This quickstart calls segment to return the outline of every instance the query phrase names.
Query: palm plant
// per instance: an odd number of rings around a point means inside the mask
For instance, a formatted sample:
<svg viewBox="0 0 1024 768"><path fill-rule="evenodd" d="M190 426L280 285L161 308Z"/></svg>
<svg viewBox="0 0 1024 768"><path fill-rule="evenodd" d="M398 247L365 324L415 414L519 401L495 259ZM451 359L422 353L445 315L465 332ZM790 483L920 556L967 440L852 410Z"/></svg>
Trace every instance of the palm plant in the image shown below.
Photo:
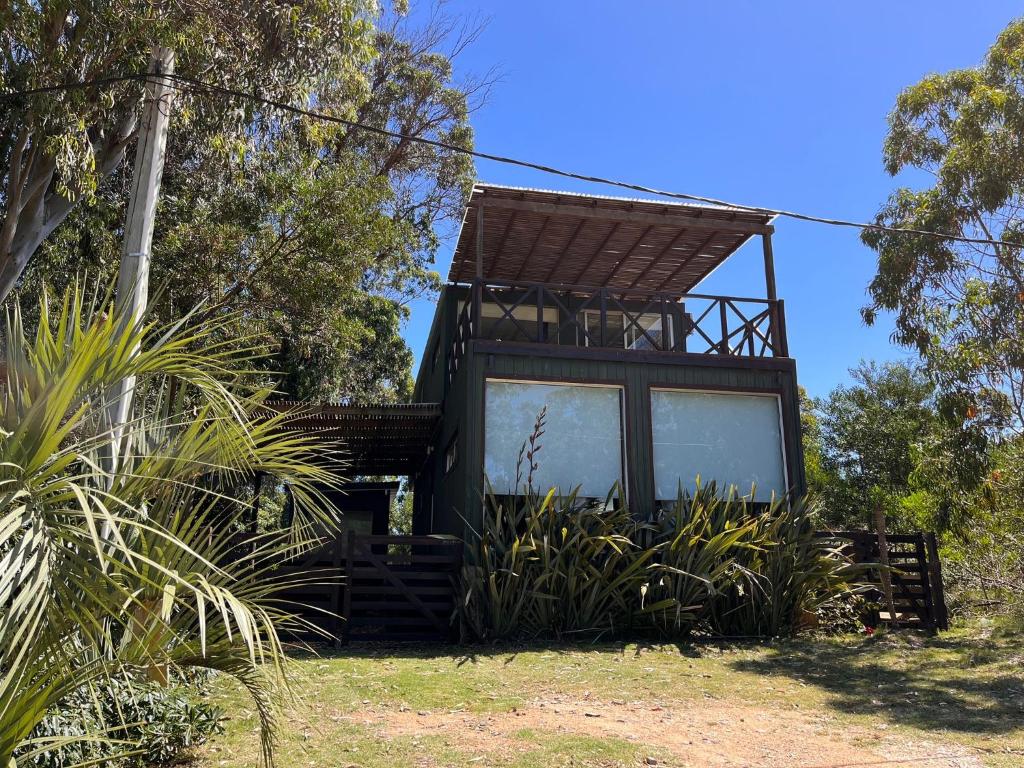
<svg viewBox="0 0 1024 768"><path fill-rule="evenodd" d="M5 373L0 380L0 764L19 764L58 744L31 735L48 710L68 695L106 677L141 675L161 682L178 670L196 667L218 670L238 679L253 697L260 720L264 757L272 759L275 696L286 682L279 631L298 619L273 594L283 586L273 577L272 564L283 552L311 546L313 525L334 524L333 508L317 489L334 481L329 472L314 462L314 444L281 428L282 416L251 418L268 393L247 383L254 351L218 343L220 327L188 317L164 329L146 321L126 322L115 313L110 295L74 287L55 308L44 298L35 335L26 334L17 307L9 312L5 332ZM261 537L241 556L231 552L230 531L238 529L246 508L233 489L258 470L288 481L296 501L295 530ZM137 380L132 416L121 432L107 422L112 386L128 376ZM117 741L121 729L114 723L108 732L93 735L98 740Z"/></svg>

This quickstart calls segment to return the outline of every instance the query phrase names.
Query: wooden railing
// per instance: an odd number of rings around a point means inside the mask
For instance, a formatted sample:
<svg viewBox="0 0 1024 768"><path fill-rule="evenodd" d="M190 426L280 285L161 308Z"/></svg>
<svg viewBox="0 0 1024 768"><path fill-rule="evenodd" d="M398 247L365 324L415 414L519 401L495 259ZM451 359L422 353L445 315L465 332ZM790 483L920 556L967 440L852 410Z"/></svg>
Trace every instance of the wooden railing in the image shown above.
<svg viewBox="0 0 1024 768"><path fill-rule="evenodd" d="M460 313L447 361L449 381L454 377L471 338L593 348L654 351L753 358L788 357L783 300L692 294L683 296L603 287L569 286L512 281L478 280L471 284L469 296Z"/></svg>

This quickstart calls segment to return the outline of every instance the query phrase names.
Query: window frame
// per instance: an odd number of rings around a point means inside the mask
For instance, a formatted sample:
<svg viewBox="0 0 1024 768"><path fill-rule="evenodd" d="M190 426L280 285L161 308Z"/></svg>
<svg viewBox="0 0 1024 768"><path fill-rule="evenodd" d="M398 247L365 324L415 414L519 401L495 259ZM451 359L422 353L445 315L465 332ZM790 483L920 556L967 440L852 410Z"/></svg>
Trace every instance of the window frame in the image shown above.
<svg viewBox="0 0 1024 768"><path fill-rule="evenodd" d="M787 439L785 415L783 404L783 398L786 393L781 387L762 388L734 387L713 387L660 383L649 383L647 389L646 410L648 429L647 441L650 451L648 478L650 496L656 508L662 503L657 497L657 486L655 474L655 463L653 396L654 391L679 392L693 394L759 396L775 398L778 411L779 435L784 491L787 496L793 488L793 479L790 472L789 443Z"/></svg>
<svg viewBox="0 0 1024 768"><path fill-rule="evenodd" d="M480 489L484 487L487 445L487 406L488 386L491 382L498 383L526 384L617 389L619 393L620 459L620 474L619 482L626 505L630 502L629 461L629 446L631 427L627 405L628 389L626 380L533 376L485 375L483 379L483 394L481 400L479 471ZM580 498L598 498L581 496Z"/></svg>
<svg viewBox="0 0 1024 768"><path fill-rule="evenodd" d="M447 477L458 465L460 457L458 441L459 433L457 428L446 443L443 454L442 463L442 477Z"/></svg>
<svg viewBox="0 0 1024 768"><path fill-rule="evenodd" d="M641 340L647 342L647 337L637 329L637 324L645 318L650 318L653 324L661 325L667 319L667 340L666 329L662 328L656 331L662 333L663 348L667 350L675 350L675 319L670 313L664 317L659 313L651 312L630 313L633 319L627 322L626 312L621 310L606 310L606 316L615 315L621 317L623 328L621 346L613 346L608 348L643 352L660 351L652 346L636 346ZM600 309L585 308L581 311L583 328L583 347L598 347L591 343L591 334L600 333ZM642 328L646 333L652 333L653 328ZM592 320L595 324L593 331L591 327Z"/></svg>

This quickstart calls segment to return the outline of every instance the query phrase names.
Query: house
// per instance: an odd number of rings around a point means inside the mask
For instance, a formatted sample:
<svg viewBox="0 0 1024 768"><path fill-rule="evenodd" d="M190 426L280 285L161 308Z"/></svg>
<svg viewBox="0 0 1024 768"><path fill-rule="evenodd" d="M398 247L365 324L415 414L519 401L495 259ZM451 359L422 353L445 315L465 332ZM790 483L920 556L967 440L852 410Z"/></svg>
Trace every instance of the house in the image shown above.
<svg viewBox="0 0 1024 768"><path fill-rule="evenodd" d="M776 296L770 216L744 210L476 184L470 196L446 286L442 289L416 382L413 409L433 408L433 423L419 428L418 467L408 468L414 485L414 533L465 535L467 525L479 530L485 475L497 494L515 493L519 453L543 407L546 415L534 484L603 499L618 482L631 509L642 516L675 499L680 487L691 489L697 476L750 493L759 501L804 487L796 365L788 352L783 301ZM761 239L766 293L754 298L700 294L700 283L750 239Z"/></svg>

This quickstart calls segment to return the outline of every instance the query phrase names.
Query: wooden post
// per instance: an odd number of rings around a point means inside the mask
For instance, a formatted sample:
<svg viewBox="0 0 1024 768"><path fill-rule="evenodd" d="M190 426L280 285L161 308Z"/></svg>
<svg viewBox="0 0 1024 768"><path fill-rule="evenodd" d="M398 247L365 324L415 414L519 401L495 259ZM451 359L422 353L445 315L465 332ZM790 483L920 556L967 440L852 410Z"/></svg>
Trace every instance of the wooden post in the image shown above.
<svg viewBox="0 0 1024 768"><path fill-rule="evenodd" d="M935 611L936 629L943 631L949 630L948 613L944 596L944 587L942 579L941 568L938 552L936 534L930 531L925 538L928 560L929 581L932 592L932 600Z"/></svg>
<svg viewBox="0 0 1024 768"><path fill-rule="evenodd" d="M667 309L667 298L663 293L659 299L661 319L661 340L660 349L664 351L668 351L672 349L674 340L670 331L669 324L669 313Z"/></svg>
<svg viewBox="0 0 1024 768"><path fill-rule="evenodd" d="M484 207L482 199L477 206L476 225L476 276L478 280L484 278L483 271L484 230Z"/></svg>
<svg viewBox="0 0 1024 768"><path fill-rule="evenodd" d="M175 57L172 49L154 45L148 73L155 77L146 84L146 97L137 147L117 284L116 307L126 326L140 321L147 308L150 263L155 214L165 157L172 90L171 85L159 76L173 73ZM109 462L110 473L116 472L124 426L130 415L135 382L134 377L127 377L109 392L108 418L112 434Z"/></svg>
<svg viewBox="0 0 1024 768"><path fill-rule="evenodd" d="M774 305L775 330L777 335L773 340L776 345L778 355L782 357L789 357L788 343L786 327L784 299L777 299Z"/></svg>
<svg viewBox="0 0 1024 768"><path fill-rule="evenodd" d="M345 548L344 567L341 571L343 580L339 588L338 594L343 595L342 608L340 613L342 626L340 633L335 633L335 637L340 638L341 644L347 644L350 638L351 606L352 589L354 566L355 532L351 529L346 532L345 541Z"/></svg>
<svg viewBox="0 0 1024 768"><path fill-rule="evenodd" d="M544 309L545 289L539 285L535 287L537 293L536 298L537 326L537 342L542 343L548 341L545 335L544 320Z"/></svg>
<svg viewBox="0 0 1024 768"><path fill-rule="evenodd" d="M728 320L726 303L724 299L719 298L717 301L719 305L719 309L721 333L721 340L719 346L719 353L723 355L729 355L731 352L728 335Z"/></svg>
<svg viewBox="0 0 1024 768"><path fill-rule="evenodd" d="M769 227L762 236L763 254L766 288L766 296L768 300L774 302L777 298L776 282L773 253L771 238L773 228Z"/></svg>
<svg viewBox="0 0 1024 768"><path fill-rule="evenodd" d="M601 287L599 297L599 319L598 340L599 346L603 348L608 346L607 321L608 312L607 311L607 287Z"/></svg>
<svg viewBox="0 0 1024 768"><path fill-rule="evenodd" d="M887 544L885 516L881 505L876 503L874 509L874 519L878 541L880 572L880 578L890 617L890 627L894 628L898 626L898 622L893 595Z"/></svg>

